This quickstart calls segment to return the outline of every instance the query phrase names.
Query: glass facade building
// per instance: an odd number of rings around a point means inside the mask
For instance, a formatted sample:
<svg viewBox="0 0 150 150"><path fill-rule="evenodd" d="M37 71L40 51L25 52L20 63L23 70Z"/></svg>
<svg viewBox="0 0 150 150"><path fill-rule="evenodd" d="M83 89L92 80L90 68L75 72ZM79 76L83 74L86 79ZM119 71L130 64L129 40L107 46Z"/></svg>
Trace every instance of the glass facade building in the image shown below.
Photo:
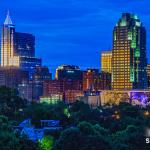
<svg viewBox="0 0 150 150"><path fill-rule="evenodd" d="M141 22L136 15L127 13L123 13L117 24L114 28L113 35L113 41L112 62L112 89L116 90L120 90L143 89L147 88L147 78L146 69L147 65L146 50L146 31L144 27Z"/></svg>
<svg viewBox="0 0 150 150"><path fill-rule="evenodd" d="M32 75L34 74L36 67L38 67L42 65L42 60L38 58L34 57L19 57L19 59L20 65L19 65L21 69L22 69L29 72L29 76L31 80L32 79Z"/></svg>
<svg viewBox="0 0 150 150"><path fill-rule="evenodd" d="M31 34L25 33L15 32L15 55L19 56L28 57L34 57L35 55L35 36L34 36Z"/></svg>

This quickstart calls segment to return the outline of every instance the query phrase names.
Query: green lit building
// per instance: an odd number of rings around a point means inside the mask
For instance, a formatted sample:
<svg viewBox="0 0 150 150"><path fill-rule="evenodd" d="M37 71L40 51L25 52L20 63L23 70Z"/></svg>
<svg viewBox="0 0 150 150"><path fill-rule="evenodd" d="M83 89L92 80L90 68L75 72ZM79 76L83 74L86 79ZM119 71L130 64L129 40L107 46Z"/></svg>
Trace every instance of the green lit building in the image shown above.
<svg viewBox="0 0 150 150"><path fill-rule="evenodd" d="M147 78L146 69L147 65L146 50L146 32L145 28L142 24L141 22L136 15L127 13L123 13L117 24L114 28L113 35L113 41L112 62L112 89L117 90L124 90L139 89L143 89L147 88Z"/></svg>
<svg viewBox="0 0 150 150"><path fill-rule="evenodd" d="M40 103L54 104L56 104L61 101L63 101L63 95L59 94L52 94L51 96L45 97L40 97Z"/></svg>

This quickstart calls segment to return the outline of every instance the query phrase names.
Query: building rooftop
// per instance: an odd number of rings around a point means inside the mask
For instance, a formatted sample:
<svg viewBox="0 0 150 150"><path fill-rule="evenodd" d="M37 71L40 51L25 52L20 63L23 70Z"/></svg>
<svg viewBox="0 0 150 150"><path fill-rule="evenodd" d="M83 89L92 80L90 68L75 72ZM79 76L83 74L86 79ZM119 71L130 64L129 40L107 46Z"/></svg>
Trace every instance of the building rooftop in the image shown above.
<svg viewBox="0 0 150 150"><path fill-rule="evenodd" d="M13 25L12 21L10 17L9 11L8 10L7 14L4 24L5 25Z"/></svg>

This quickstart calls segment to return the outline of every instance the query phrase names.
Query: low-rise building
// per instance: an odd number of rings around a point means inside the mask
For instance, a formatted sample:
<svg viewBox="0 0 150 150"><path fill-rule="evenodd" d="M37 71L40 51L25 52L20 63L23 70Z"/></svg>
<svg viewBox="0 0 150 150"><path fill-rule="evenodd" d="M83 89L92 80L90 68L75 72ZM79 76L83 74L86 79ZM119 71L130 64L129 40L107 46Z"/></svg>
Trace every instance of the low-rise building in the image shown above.
<svg viewBox="0 0 150 150"><path fill-rule="evenodd" d="M77 90L68 90L63 93L65 93L64 96L65 102L70 104L76 102L77 100L81 100L79 99L84 96L84 95L83 91Z"/></svg>

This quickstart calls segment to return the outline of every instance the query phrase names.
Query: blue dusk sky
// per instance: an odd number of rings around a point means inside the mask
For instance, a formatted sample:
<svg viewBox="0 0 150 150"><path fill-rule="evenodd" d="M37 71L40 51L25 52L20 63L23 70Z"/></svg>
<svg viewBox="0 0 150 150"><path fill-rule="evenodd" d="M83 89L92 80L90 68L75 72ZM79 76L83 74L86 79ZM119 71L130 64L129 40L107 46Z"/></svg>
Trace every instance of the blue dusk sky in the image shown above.
<svg viewBox="0 0 150 150"><path fill-rule="evenodd" d="M128 12L137 14L143 23L146 28L147 32L147 45L148 61L150 54L149 50L150 48L150 6L150 0L0 0L0 23L3 24L8 9L10 10L10 14L13 22L16 26L16 31L21 32L33 33L36 37L36 56L43 59L43 65L47 65L52 73L58 65L62 64L66 64L79 65L83 70L89 67L96 68L100 68L100 51L103 50L111 49L112 45L112 32L113 28L120 17L122 12Z"/></svg>

